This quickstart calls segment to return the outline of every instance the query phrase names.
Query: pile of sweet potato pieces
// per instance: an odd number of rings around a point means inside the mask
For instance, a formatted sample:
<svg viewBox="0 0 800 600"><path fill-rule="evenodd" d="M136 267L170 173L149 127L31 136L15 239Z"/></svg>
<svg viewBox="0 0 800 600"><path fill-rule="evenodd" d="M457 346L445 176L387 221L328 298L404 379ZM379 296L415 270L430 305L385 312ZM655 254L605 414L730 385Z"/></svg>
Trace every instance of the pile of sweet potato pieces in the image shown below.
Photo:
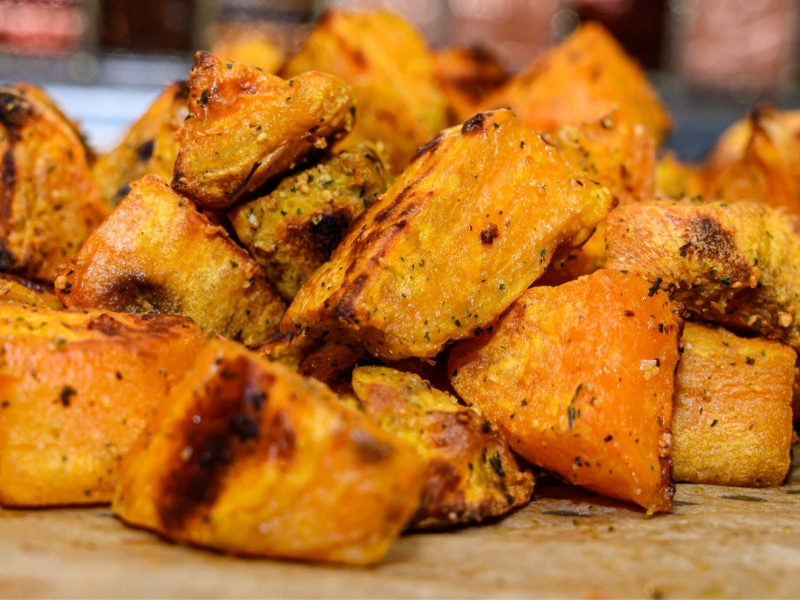
<svg viewBox="0 0 800 600"><path fill-rule="evenodd" d="M40 89L21 83L0 88L2 143L0 235L0 391L0 506L23 507L109 503L120 519L173 540L237 554L356 564L378 563L401 532L463 525L501 516L531 501L535 468L654 513L669 510L676 481L745 486L780 486L789 468L795 391L800 254L800 126L793 114L762 106L725 134L705 165L687 165L660 150L671 121L644 74L601 27L588 23L517 75L509 76L484 53L430 51L410 25L394 14L332 12L323 17L303 47L274 73L200 50L187 81L168 86L114 150L96 158L76 129Z"/></svg>

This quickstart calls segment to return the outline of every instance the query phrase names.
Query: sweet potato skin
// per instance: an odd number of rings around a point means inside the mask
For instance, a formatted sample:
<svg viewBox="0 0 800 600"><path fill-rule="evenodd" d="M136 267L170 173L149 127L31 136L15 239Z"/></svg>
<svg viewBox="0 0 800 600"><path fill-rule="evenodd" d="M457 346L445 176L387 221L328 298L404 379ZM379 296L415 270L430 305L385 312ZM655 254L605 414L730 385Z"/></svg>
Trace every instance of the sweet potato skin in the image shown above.
<svg viewBox="0 0 800 600"><path fill-rule="evenodd" d="M146 174L154 174L165 180L172 179L175 161L178 153L178 142L174 139L175 133L183 123L188 113L187 105L189 90L187 81L180 81L167 86L126 133L118 145L107 153L101 155L92 166L92 177L97 184L105 202L112 208L117 206L130 190L130 184Z"/></svg>
<svg viewBox="0 0 800 600"><path fill-rule="evenodd" d="M212 340L126 458L112 508L127 523L151 529L172 540L213 548L227 553L352 564L372 564L380 560L416 510L422 485L423 465L414 448L375 427L364 416L347 406L322 384L300 376L227 340Z"/></svg>
<svg viewBox="0 0 800 600"><path fill-rule="evenodd" d="M743 338L725 330L694 323L686 323L682 335L682 357L677 370L672 426L673 440L672 454L676 481L720 485L761 487L782 485L791 463L790 451L793 439L792 420L792 400L796 354L789 346L761 338Z"/></svg>
<svg viewBox="0 0 800 600"><path fill-rule="evenodd" d="M455 398L435 388L416 375L381 366L356 367L353 373L353 387L359 406L377 425L414 445L426 463L426 483L420 504L409 526L413 531L479 522L490 517L497 517L527 503L533 491L534 477L510 450L499 428L487 420L474 408L461 406Z"/></svg>
<svg viewBox="0 0 800 600"><path fill-rule="evenodd" d="M300 74L288 81L246 65L226 61L210 52L201 51L196 54L189 82L189 117L176 134L179 144L172 185L181 193L193 199L201 207L216 210L231 208L240 197L256 190L271 178L292 168L316 148L321 149L350 130L355 112L351 88L337 76L315 71Z"/></svg>
<svg viewBox="0 0 800 600"><path fill-rule="evenodd" d="M132 186L131 191L107 220L89 238L75 258L61 268L55 286L58 297L68 308L102 308L121 312L178 314L192 318L210 336L218 334L253 345L263 342L276 332L286 305L265 278L264 273L243 248L239 247L221 227L211 224L206 216L198 212L193 202L175 192L154 175L147 175Z"/></svg>
<svg viewBox="0 0 800 600"><path fill-rule="evenodd" d="M463 400L478 407L487 418L498 423L515 451L527 460L560 475L565 480L618 499L638 504L649 512L668 510L674 489L669 455L671 406L680 329L679 306L641 277L605 269L557 287L533 287L514 303L490 331L476 338L460 342L451 350L449 364L452 384Z"/></svg>
<svg viewBox="0 0 800 600"><path fill-rule="evenodd" d="M394 360L412 356L433 358L448 342L467 337L490 323L546 269L554 249L563 241L586 238L613 203L613 198L605 188L572 172L552 148L536 136L507 109L489 113L480 113L462 126L443 131L394 182L383 198L371 206L353 226L327 263L320 267L297 294L280 327L285 331L303 330L314 336L335 335L359 340L377 357Z"/></svg>
<svg viewBox="0 0 800 600"><path fill-rule="evenodd" d="M52 283L57 267L76 253L87 236L107 215L108 211L91 177L87 153L82 140L72 123L68 121L41 89L25 84L0 87L0 152L3 156L0 181L3 209L0 213L0 271L11 272L30 279Z"/></svg>
<svg viewBox="0 0 800 600"><path fill-rule="evenodd" d="M158 405L165 400L173 384L189 366L206 340L201 330L188 319L159 315L129 315L97 310L69 312L0 303L0 400L0 506L47 506L108 503L112 497L121 457L126 453Z"/></svg>

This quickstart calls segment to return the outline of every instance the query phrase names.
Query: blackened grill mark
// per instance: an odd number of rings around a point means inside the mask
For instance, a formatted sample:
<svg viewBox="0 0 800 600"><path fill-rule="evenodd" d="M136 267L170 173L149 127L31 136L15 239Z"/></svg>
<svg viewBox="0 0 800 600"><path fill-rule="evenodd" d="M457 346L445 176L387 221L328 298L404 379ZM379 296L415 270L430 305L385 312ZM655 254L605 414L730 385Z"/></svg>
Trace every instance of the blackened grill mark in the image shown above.
<svg viewBox="0 0 800 600"><path fill-rule="evenodd" d="M688 231L691 238L691 244L695 252L707 255L709 257L724 260L728 259L736 253L736 244L730 233L724 230L719 222L706 215L701 215L695 220L690 221Z"/></svg>
<svg viewBox="0 0 800 600"><path fill-rule="evenodd" d="M220 364L216 376L206 384L194 410L187 412L182 429L172 432L182 440L176 447L177 455L166 458L169 468L161 482L161 493L157 507L160 520L167 533L178 531L194 516L213 506L224 486L226 475L237 458L254 452L262 434L260 428L262 408L268 400L268 393L275 380L274 375L264 372L246 357L239 356ZM255 389L261 390L262 401L252 403ZM233 373L233 377L219 377L221 370ZM290 461L292 456L284 452Z"/></svg>
<svg viewBox="0 0 800 600"><path fill-rule="evenodd" d="M433 153L437 147L438 147L445 137L443 133L440 133L429 141L418 148L416 153L409 162L412 163L425 154L429 153Z"/></svg>
<svg viewBox="0 0 800 600"><path fill-rule="evenodd" d="M484 245L492 245L494 241L499 235L499 229L495 224L491 223L487 225L486 229L482 230L480 234L481 243Z"/></svg>
<svg viewBox="0 0 800 600"><path fill-rule="evenodd" d="M345 209L339 209L330 212L314 215L315 219L306 221L299 227L289 226L290 234L298 239L299 245L309 249L313 254L323 260L327 260L333 251L340 243L348 229L354 217L350 211Z"/></svg>
<svg viewBox="0 0 800 600"><path fill-rule="evenodd" d="M154 312L166 314L181 314L181 303L168 289L156 283L150 281L142 274L127 274L115 282L115 287L106 294L102 304L105 309L121 312L139 313L148 312Z"/></svg>
<svg viewBox="0 0 800 600"><path fill-rule="evenodd" d="M490 113L478 113L466 121L463 125L461 131L462 135L473 135L483 131L485 124L485 122L488 118Z"/></svg>

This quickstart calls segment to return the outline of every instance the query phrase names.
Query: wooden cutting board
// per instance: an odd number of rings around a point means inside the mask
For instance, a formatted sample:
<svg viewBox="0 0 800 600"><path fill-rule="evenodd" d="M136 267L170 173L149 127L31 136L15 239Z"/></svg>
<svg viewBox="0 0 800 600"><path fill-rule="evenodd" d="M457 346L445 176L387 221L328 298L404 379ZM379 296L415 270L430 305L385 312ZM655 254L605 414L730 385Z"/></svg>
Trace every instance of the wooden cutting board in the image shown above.
<svg viewBox="0 0 800 600"><path fill-rule="evenodd" d="M600 598L638 597L661 598L800 597L800 463L796 446L795 464L785 486L777 489L749 489L679 484L673 509L669 513L648 518L643 512L567 486L540 481L533 501L527 507L495 523L440 533L406 535L398 541L382 565L371 569L349 568L236 558L170 544L149 533L126 527L105 508L0 512L0 597L62 597L212 598L287 597L298 598L460 598L561 597Z"/></svg>

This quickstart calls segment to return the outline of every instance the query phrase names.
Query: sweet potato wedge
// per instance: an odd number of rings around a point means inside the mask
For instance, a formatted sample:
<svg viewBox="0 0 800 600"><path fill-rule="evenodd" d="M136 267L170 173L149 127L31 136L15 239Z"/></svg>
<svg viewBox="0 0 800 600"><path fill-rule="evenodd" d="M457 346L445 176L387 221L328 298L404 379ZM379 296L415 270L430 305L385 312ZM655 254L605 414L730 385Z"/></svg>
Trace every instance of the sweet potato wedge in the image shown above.
<svg viewBox="0 0 800 600"><path fill-rule="evenodd" d="M365 141L381 142L385 145L389 164L393 174L402 171L421 145L427 142L448 124L445 99L436 81L432 54L421 35L407 19L384 11L350 11L331 9L322 16L299 50L281 71L281 77L294 78L307 71L316 70L332 73L350 84L357 102L357 116L353 129L344 142L349 145Z"/></svg>
<svg viewBox="0 0 800 600"><path fill-rule="evenodd" d="M534 477L511 451L500 429L481 415L476 408L461 406L455 398L434 388L426 381L415 375L386 367L356 367L353 373L353 387L359 406L373 422L416 447L426 464L426 483L420 504L408 528L414 530L431 529L478 522L490 517L500 516L528 502L533 491Z"/></svg>
<svg viewBox="0 0 800 600"><path fill-rule="evenodd" d="M514 303L489 332L459 343L451 349L449 365L453 386L464 401L477 406L486 417L500 425L513 449L527 460L560 475L566 481L580 485L611 497L640 505L650 513L669 509L674 489L669 451L674 373L679 357L680 307L663 292L652 289L646 279L633 275L605 269L559 286L531 288Z"/></svg>
<svg viewBox="0 0 800 600"><path fill-rule="evenodd" d="M687 322L681 338L683 351L677 371L672 426L673 441L672 456L676 481L721 485L762 487L782 485L791 464L790 450L793 439L791 404L796 353L788 346L762 338L743 338L721 328L714 328Z"/></svg>
<svg viewBox="0 0 800 600"><path fill-rule="evenodd" d="M483 109L491 109L503 106L512 108L521 120L537 132L550 131L564 125L577 125L598 120L616 111L619 119L631 125L642 124L650 133L658 145L662 142L671 127L671 118L644 73L607 30L597 23L589 22L583 24L567 39L533 60L531 64L506 82L499 90L487 98Z"/></svg>
<svg viewBox="0 0 800 600"><path fill-rule="evenodd" d="M108 211L91 176L87 153L82 140L73 124L68 121L41 89L29 85L0 86L0 151L4 158L0 167L0 193L3 199L3 209L0 213L0 271L12 272L27 278L52 283L57 267L75 254L91 232L107 215Z"/></svg>
<svg viewBox="0 0 800 600"><path fill-rule="evenodd" d="M477 115L462 126L446 130L424 149L377 203L373 204L351 228L328 262L320 267L296 295L281 325L283 331L305 331L316 337L328 335L361 341L374 355L390 361L412 356L433 358L447 343L474 335L475 331L488 325L544 272L556 247L563 242L586 239L614 201L604 187L570 170L553 147L544 143L507 109Z"/></svg>
<svg viewBox="0 0 800 600"><path fill-rule="evenodd" d="M131 191L112 214L88 239L77 256L62 267L56 281L56 294L68 308L101 308L120 312L177 314L190 317L210 336L218 334L252 345L262 343L277 330L286 305L266 280L263 272L246 251L235 243L222 227L211 224L190 200L178 194L154 175L147 175L132 185Z"/></svg>
<svg viewBox="0 0 800 600"><path fill-rule="evenodd" d="M373 145L360 144L323 159L315 165L285 178L269 194L235 208L228 216L238 238L249 250L254 259L263 267L268 278L287 301L291 301L299 289L316 269L326 261L353 221L386 190L388 175L380 154Z"/></svg>
<svg viewBox="0 0 800 600"><path fill-rule="evenodd" d="M116 147L99 157L92 167L92 176L97 184L106 203L112 208L117 206L130 190L130 183L147 174L154 174L166 180L172 179L179 144L174 138L175 133L182 124L188 114L188 82L180 81L167 86L135 123L130 128Z"/></svg>
<svg viewBox="0 0 800 600"><path fill-rule="evenodd" d="M424 466L413 447L371 424L365 416L347 406L326 387L226 340L213 340L125 458L113 505L114 512L128 523L150 529L170 539L236 554L369 565L379 561L410 519L419 502Z"/></svg>
<svg viewBox="0 0 800 600"><path fill-rule="evenodd" d="M180 378L206 340L201 330L188 319L170 316L117 314L96 310L68 312L0 302L0 441L0 506L43 506L108 503L112 497L121 457L126 453L158 405L165 401L175 381Z"/></svg>
<svg viewBox="0 0 800 600"><path fill-rule="evenodd" d="M315 149L325 148L329 142L347 133L351 127L355 110L350 87L337 76L316 71L303 73L287 81L253 67L224 60L211 52L196 52L189 82L189 117L177 133L179 148L172 183L176 190L196 201L200 207L216 210L231 208L240 197L256 190L271 178L291 169Z"/></svg>

